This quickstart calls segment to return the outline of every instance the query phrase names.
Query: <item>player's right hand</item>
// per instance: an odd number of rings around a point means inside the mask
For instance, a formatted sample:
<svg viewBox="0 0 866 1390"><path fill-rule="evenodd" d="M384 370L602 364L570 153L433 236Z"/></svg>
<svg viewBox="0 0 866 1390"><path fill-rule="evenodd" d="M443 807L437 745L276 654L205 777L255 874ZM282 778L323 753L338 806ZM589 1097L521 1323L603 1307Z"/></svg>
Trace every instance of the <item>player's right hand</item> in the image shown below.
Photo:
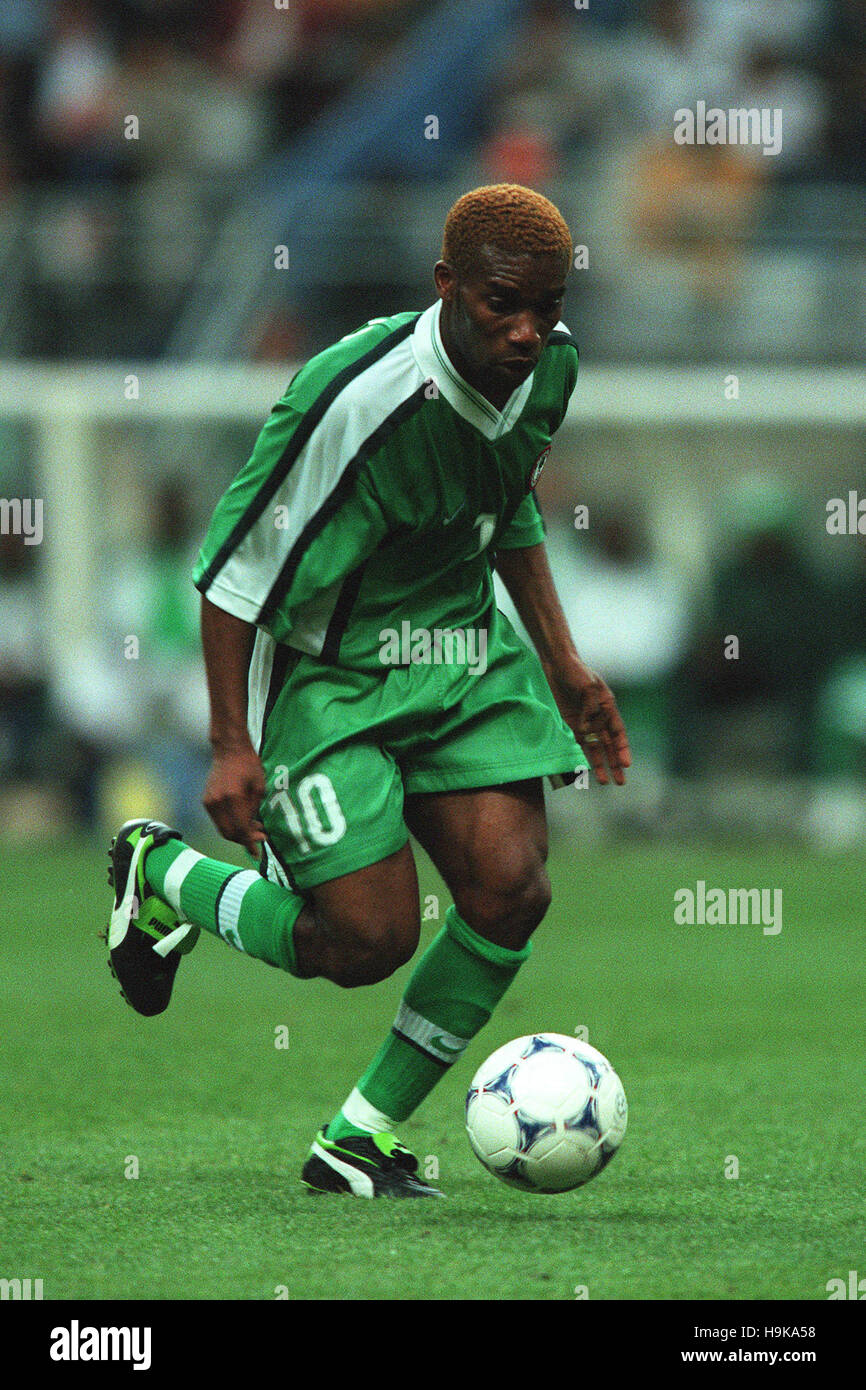
<svg viewBox="0 0 866 1390"><path fill-rule="evenodd" d="M251 743L215 750L213 762L203 797L203 805L223 837L243 845L254 858L259 858L261 844L266 838L259 810L265 791L265 776L261 761Z"/></svg>

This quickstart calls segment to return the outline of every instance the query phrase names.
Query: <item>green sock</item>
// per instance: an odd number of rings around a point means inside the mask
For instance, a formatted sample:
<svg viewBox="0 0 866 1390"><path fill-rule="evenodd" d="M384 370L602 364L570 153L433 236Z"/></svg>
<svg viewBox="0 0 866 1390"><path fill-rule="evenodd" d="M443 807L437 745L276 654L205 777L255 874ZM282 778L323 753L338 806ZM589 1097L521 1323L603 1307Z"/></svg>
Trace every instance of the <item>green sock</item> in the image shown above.
<svg viewBox="0 0 866 1390"><path fill-rule="evenodd" d="M459 917L453 905L446 914L444 926L425 952L414 970L390 1034L336 1117L328 1126L328 1138L335 1139L392 1128L412 1113L485 1024L530 952L531 943L518 953L483 939Z"/></svg>
<svg viewBox="0 0 866 1390"><path fill-rule="evenodd" d="M298 974L292 930L306 899L289 889L266 880L255 870L243 870L229 864L205 857L179 840L171 840L146 852L144 872L146 880L156 894L170 905L181 919L217 935L240 951L293 974Z"/></svg>

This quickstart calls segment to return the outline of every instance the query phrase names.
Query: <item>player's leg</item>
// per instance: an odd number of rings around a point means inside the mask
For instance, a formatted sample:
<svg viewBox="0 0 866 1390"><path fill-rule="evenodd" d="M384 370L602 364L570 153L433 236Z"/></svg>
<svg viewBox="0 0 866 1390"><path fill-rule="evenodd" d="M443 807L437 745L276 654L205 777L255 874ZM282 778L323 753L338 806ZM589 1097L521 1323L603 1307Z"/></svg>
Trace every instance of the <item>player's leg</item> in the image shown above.
<svg viewBox="0 0 866 1390"><path fill-rule="evenodd" d="M380 863L311 889L315 917L299 917L296 950L310 972L348 986L379 981L414 954L420 933L418 886L412 849L407 842L403 849ZM392 1134L393 1125L387 1113L379 1116L374 1107L363 1103L363 1123L332 1134L327 1127L317 1134L302 1170L302 1182L312 1191L320 1193L352 1193L359 1196L401 1198L438 1197L442 1193L417 1179L418 1159Z"/></svg>
<svg viewBox="0 0 866 1390"><path fill-rule="evenodd" d="M346 989L383 980L411 958L417 948L420 931L418 884L414 858L409 841L399 850L376 863L320 884L309 890L310 901L297 920L294 931L294 946L299 976L306 978L319 975Z"/></svg>
<svg viewBox="0 0 866 1390"><path fill-rule="evenodd" d="M417 875L409 842L381 860L313 887L306 897L260 876L202 856L163 824L141 820L124 826L112 845L112 880L117 886L109 934L110 962L125 998L141 1013L152 1016L167 1007L176 969L190 929L180 924L180 915L231 942L238 949L305 977L320 975L348 988L383 979L414 953L420 931ZM416 1178L418 1160L392 1134L360 1132L340 1145L319 1132L303 1168L302 1180L312 1191L409 1198L442 1195ZM142 870L153 857L150 882ZM142 900L142 911L135 912L135 899Z"/></svg>
<svg viewBox="0 0 866 1390"><path fill-rule="evenodd" d="M377 861L301 892L267 880L254 870L243 870L203 856L179 842L152 850L145 864L149 882L185 919L219 936L244 953L302 978L321 976L348 988L384 979L414 954L418 938L418 889L414 859L409 844ZM174 855L166 873L163 865ZM171 881L172 863L175 867L175 881ZM188 854L185 866L179 859Z"/></svg>
<svg viewBox="0 0 866 1390"><path fill-rule="evenodd" d="M293 927L306 899L265 879L257 872L207 857L183 841L178 832L158 822L144 819L125 823L111 842L109 880L115 892L108 932L109 963L127 1002L146 1017L162 1012L167 1007L180 957L194 942L201 928L214 934L240 950L297 974L293 942Z"/></svg>
<svg viewBox="0 0 866 1390"><path fill-rule="evenodd" d="M164 905L174 926L183 921L217 935L237 949L302 978L320 974L346 987L385 978L415 950L418 930L417 881L403 816L403 787L395 758L369 737L366 694L372 715L382 717L377 682L334 672L326 679L319 665L298 654L261 727L262 760L267 786L260 813L266 835L261 872L206 857L165 826L150 834L146 822L129 823L116 837L112 850L115 890L110 958L126 998L142 1013L158 1013L167 1005L178 960L173 930L154 932L166 939L155 943L130 923L130 900L147 898Z"/></svg>
<svg viewBox="0 0 866 1390"><path fill-rule="evenodd" d="M414 954L419 933L417 876L409 842L386 858L311 889L305 896L248 870L204 856L181 840L177 833L156 822L129 822L116 836L111 851L115 903L109 932L110 962L126 999L140 1012L149 1016L167 1007L180 955L190 949L189 932L180 927L183 922L215 934L242 952L304 979L321 975L346 988L384 979Z"/></svg>
<svg viewBox="0 0 866 1390"><path fill-rule="evenodd" d="M411 717L389 732L388 744L400 767L404 785L404 817L438 865L455 899L442 928L415 967L390 1034L328 1128L328 1136L348 1145L354 1136L386 1132L410 1115L487 1021L530 952L530 934L543 917L551 897L546 871L547 835L541 776L561 779L586 763L573 735L560 716L540 664L493 610L490 616L487 669L482 678L456 666L422 666L398 673Z"/></svg>
<svg viewBox="0 0 866 1390"><path fill-rule="evenodd" d="M529 938L550 905L550 886L546 871L547 833L541 780L534 779L501 786L463 791L413 795L405 800L405 819L441 873L454 898L442 928L415 967L390 1034L327 1131L330 1138L345 1138L363 1131L388 1130L408 1118L488 1020L529 953Z"/></svg>
<svg viewBox="0 0 866 1390"><path fill-rule="evenodd" d="M546 868L548 836L542 780L535 778L498 786L407 796L403 812L407 825L429 855L451 892L458 913L481 937L504 948L521 951L550 906L551 888Z"/></svg>

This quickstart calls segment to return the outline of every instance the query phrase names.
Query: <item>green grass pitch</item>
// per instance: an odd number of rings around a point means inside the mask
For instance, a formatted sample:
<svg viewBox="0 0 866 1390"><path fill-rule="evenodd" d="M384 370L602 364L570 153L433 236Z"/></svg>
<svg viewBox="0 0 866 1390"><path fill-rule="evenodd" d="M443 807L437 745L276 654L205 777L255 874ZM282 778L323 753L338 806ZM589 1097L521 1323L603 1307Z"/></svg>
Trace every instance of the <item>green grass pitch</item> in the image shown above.
<svg viewBox="0 0 866 1390"><path fill-rule="evenodd" d="M77 845L61 852L4 850L0 988L4 1024L0 1080L0 1276L43 1279L45 1298L76 1299L573 1299L585 1287L590 1299L826 1299L826 1281L863 1266L863 1208L866 985L862 865L854 858L817 860L795 853L646 847L587 855L559 840L550 855L555 898L530 960L491 1023L402 1133L425 1163L435 1159L448 1202L388 1203L311 1196L297 1177L311 1137L346 1095L393 1016L406 972L376 987L347 993L323 982L295 982L205 936L181 967L171 1008L158 1020L141 1020L121 1001L97 937L109 903L103 849ZM476 1065L498 1044L534 1029L571 1033L583 1026L621 1073L630 1103L629 1135L612 1165L585 1189L553 1197L524 1195L498 1184L472 1157L463 1128L463 1095ZM713 886L782 888L783 930L766 937L759 926L675 926L673 893L701 878ZM440 892L440 916L449 900L424 860L421 892Z"/></svg>

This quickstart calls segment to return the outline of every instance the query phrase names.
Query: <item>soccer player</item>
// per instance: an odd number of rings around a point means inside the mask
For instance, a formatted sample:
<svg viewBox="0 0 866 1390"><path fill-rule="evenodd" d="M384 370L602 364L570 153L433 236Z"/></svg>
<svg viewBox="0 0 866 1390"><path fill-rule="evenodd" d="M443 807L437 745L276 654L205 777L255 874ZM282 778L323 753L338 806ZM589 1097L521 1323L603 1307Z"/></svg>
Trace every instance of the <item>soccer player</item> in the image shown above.
<svg viewBox="0 0 866 1390"><path fill-rule="evenodd" d="M579 354L560 316L573 247L564 218L547 198L517 185L493 185L466 193L449 211L434 279L439 298L427 310L376 319L308 361L274 407L248 460L216 507L197 565L214 759L203 802L223 836L246 847L258 871L207 859L158 821L128 821L112 841L110 878L116 894L109 929L110 963L128 1003L147 1016L166 1009L179 962L204 928L243 952L302 979L320 975L347 989L382 980L413 957L419 941L419 893L409 831L429 853L453 897L442 928L417 962L390 1032L338 1112L313 1142L301 1179L313 1191L402 1198L442 1195L417 1177L417 1161L394 1133L483 1027L522 965L550 900L543 776L561 787L590 763L599 783L623 783L630 757L626 733L607 685L580 661L554 589L533 490L576 383ZM538 651L529 651L494 603L495 565Z"/></svg>

